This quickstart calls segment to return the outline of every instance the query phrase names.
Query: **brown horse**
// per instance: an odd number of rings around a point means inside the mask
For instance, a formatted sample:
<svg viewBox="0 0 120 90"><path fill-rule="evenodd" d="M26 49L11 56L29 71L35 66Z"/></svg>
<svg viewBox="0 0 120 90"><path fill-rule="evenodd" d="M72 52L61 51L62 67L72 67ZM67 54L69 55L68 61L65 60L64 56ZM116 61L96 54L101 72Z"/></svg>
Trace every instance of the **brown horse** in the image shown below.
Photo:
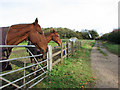
<svg viewBox="0 0 120 90"><path fill-rule="evenodd" d="M44 34L42 30L41 29L40 25L38 23L38 19L36 18L35 22L30 24L24 24L12 25L9 29L5 37L6 37L5 40L5 42L6 40L5 45L17 45L23 41L26 40L30 40L40 51L43 55L44 57L44 55L47 51L48 47L48 44ZM2 57L1 59L3 60L8 59L9 56L12 50L12 47L8 48L7 48L3 50L2 51ZM2 63L2 70L5 70L6 69L9 64L10 66L9 62L6 62ZM4 54L7 52L7 55Z"/></svg>
<svg viewBox="0 0 120 90"><path fill-rule="evenodd" d="M52 40L58 44L60 47L62 43L62 39L61 41L59 34L53 29L50 30L53 32L47 33L45 34L46 40L47 38L47 43L48 43ZM32 53L34 55L41 54L39 49L38 49L34 47L32 48L28 48ZM29 45L35 45L29 41L28 44ZM31 60L31 64L33 62L32 59L34 58L30 58ZM37 60L41 58L39 57L36 58ZM43 61L43 65L44 67L44 63ZM30 52L29 55L31 55Z"/></svg>

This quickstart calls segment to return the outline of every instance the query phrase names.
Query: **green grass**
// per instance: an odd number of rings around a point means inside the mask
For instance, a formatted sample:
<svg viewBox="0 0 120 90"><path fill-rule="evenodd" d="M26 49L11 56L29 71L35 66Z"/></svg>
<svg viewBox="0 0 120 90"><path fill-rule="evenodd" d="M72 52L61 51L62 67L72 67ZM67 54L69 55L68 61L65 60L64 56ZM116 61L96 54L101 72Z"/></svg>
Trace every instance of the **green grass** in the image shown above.
<svg viewBox="0 0 120 90"><path fill-rule="evenodd" d="M117 54L115 55L120 55L120 49L117 47L120 47L120 44L115 44L108 42L102 42L103 44L106 48L106 49L112 53Z"/></svg>
<svg viewBox="0 0 120 90"><path fill-rule="evenodd" d="M12 49L15 51L16 50L25 50L25 48L23 47L16 47ZM27 45L28 43L28 41L24 41L21 43L17 45Z"/></svg>
<svg viewBox="0 0 120 90"><path fill-rule="evenodd" d="M90 87L94 85L94 77L92 77L92 73L90 65L90 55L92 47L95 43L94 39L92 42L92 40L90 41L86 40L82 47L81 46L81 50L75 52L75 54L71 57L67 59L64 59L63 63L61 63L57 65L53 66L53 67L52 71L48 74L48 78L45 80L44 80L35 86L34 88L83 88Z"/></svg>

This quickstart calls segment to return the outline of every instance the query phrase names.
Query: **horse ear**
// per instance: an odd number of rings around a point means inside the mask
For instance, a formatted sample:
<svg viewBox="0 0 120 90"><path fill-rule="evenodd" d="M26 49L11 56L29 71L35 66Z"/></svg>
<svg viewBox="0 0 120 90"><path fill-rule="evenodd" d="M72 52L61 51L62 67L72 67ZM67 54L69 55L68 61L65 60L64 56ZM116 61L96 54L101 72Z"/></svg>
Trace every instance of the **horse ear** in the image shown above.
<svg viewBox="0 0 120 90"><path fill-rule="evenodd" d="M38 24L38 18L35 19L35 24Z"/></svg>

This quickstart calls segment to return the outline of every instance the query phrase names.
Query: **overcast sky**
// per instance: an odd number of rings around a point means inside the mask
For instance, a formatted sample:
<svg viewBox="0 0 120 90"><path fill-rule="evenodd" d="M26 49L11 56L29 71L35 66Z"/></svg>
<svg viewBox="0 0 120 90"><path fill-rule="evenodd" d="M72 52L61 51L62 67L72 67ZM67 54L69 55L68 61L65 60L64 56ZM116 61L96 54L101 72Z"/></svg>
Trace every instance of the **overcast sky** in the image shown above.
<svg viewBox="0 0 120 90"><path fill-rule="evenodd" d="M99 34L102 33L104 34L105 33L111 32L113 29L118 28L118 1L120 0L0 0L0 27L6 26L10 26L14 24L26 23L30 23L34 22L34 21L37 16L40 25L41 25L42 28L53 27L58 27L69 28L73 30L80 31L83 29L89 29L87 30L95 29Z"/></svg>

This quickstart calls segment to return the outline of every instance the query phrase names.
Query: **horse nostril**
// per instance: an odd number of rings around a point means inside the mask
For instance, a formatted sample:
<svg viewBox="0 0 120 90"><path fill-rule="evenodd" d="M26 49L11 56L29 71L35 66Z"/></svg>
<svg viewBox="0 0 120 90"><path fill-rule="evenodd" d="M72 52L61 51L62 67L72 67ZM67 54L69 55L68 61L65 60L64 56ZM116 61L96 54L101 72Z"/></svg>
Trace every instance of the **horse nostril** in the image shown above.
<svg viewBox="0 0 120 90"><path fill-rule="evenodd" d="M43 54L44 53L44 49L42 49Z"/></svg>

